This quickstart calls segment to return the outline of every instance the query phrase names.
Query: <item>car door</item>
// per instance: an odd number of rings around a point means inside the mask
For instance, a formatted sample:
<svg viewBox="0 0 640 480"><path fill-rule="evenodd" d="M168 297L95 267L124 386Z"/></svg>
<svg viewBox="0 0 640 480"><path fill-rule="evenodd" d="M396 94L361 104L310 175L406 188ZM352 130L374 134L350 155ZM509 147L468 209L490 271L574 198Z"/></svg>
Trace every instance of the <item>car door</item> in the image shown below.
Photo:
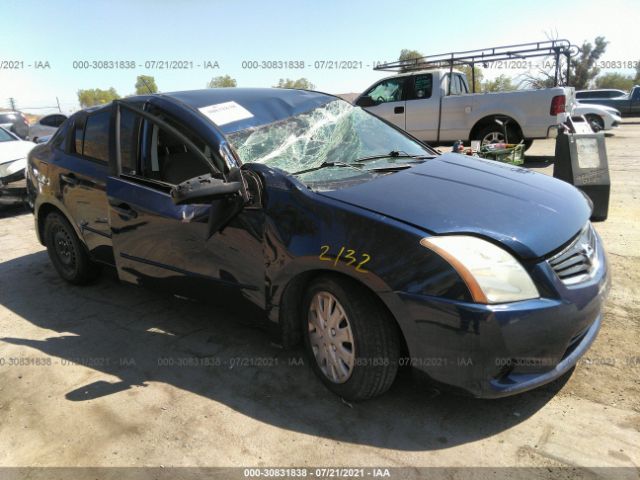
<svg viewBox="0 0 640 480"><path fill-rule="evenodd" d="M375 102L374 106L365 107L368 111L394 124L400 128L405 129L405 104L406 106L405 98L406 96L405 87L408 77L403 76L383 80L368 90L363 96L368 96Z"/></svg>
<svg viewBox="0 0 640 480"><path fill-rule="evenodd" d="M211 203L176 205L171 197L171 188L190 178L217 172L224 163L215 153L219 150L202 139L208 135L199 135L193 125L189 124L193 114L182 112L182 119L149 104L144 111L146 117L118 103L119 119L115 128L120 132L119 163L112 171L107 183L114 250L119 277L125 281L161 289L192 298L202 298L229 303L234 298L246 298L264 309L264 258L262 250L263 210L255 205L246 205L241 213L231 218L221 231L211 229L212 221L232 207L229 199L214 199ZM190 146L189 141L209 159L211 164L202 161L202 157Z"/></svg>
<svg viewBox="0 0 640 480"><path fill-rule="evenodd" d="M438 136L439 109L440 109L439 95L434 95L433 82L433 73L426 73L413 76L411 81L407 86L406 109L406 131L422 141L435 141Z"/></svg>
<svg viewBox="0 0 640 480"><path fill-rule="evenodd" d="M109 223L106 190L106 182L108 174L109 142L109 125L111 118L111 108L107 107L92 113L77 115L66 138L64 149L56 149L52 166L57 174L58 195L71 218L76 224L87 247L94 258L112 264L111 234Z"/></svg>

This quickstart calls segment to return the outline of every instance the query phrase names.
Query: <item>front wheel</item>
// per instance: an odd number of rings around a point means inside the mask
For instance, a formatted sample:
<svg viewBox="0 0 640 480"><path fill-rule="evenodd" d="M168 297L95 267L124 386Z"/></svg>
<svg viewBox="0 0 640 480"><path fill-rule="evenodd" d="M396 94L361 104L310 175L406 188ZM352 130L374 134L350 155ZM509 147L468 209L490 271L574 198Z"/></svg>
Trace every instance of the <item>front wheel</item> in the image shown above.
<svg viewBox="0 0 640 480"><path fill-rule="evenodd" d="M400 352L400 338L396 324L371 293L352 281L329 277L323 277L310 284L303 301L305 346L311 359L312 368L329 389L345 399L355 401L368 399L381 394L390 388L397 374Z"/></svg>
<svg viewBox="0 0 640 480"><path fill-rule="evenodd" d="M60 213L49 213L45 220L44 236L49 257L58 273L63 279L70 283L79 285L87 283L95 278L99 272L99 266L92 262L86 250L68 221Z"/></svg>

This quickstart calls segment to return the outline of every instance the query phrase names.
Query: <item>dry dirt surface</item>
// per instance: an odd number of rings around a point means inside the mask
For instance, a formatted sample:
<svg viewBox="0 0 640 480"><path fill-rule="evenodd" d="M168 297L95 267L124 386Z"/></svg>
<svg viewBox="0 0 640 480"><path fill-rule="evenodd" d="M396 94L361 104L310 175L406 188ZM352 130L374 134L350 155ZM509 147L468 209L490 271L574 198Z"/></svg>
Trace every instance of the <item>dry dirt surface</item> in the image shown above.
<svg viewBox="0 0 640 480"><path fill-rule="evenodd" d="M612 186L609 220L596 226L607 248L613 282L600 335L572 374L537 390L506 399L486 401L440 393L431 386L404 374L382 398L350 406L326 390L312 373L301 350L281 351L243 315L118 283L113 273L106 272L95 284L84 288L67 285L56 274L43 247L37 242L31 214L17 209L2 210L0 219L0 467L75 467L128 466L166 468L181 466L201 467L288 466L325 467L493 467L472 472L474 478L490 478L502 467L544 467L526 473L543 479L551 470L564 477L637 478L640 461L640 199L640 121L628 121L607 140ZM529 153L534 157L527 167L550 175L554 141L536 141ZM53 478L51 473L0 470L2 478ZM139 470L140 476L157 479L159 470ZM625 470L601 470L597 467L633 467ZM411 476L411 469L397 475Z"/></svg>

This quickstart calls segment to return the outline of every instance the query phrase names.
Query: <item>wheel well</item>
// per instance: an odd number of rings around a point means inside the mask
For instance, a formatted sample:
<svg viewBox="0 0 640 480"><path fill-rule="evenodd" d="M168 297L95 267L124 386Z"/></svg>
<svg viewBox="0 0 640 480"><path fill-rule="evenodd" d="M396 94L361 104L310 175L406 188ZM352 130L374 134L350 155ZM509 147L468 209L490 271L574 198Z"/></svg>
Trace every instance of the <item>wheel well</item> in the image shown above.
<svg viewBox="0 0 640 480"><path fill-rule="evenodd" d="M284 348L291 348L297 345L302 339L302 326L300 321L301 309L305 291L310 283L319 277L331 277L348 282L368 293L379 308L384 309L395 324L401 339L401 356L408 356L408 348L402 331L395 317L381 299L366 285L347 275L329 270L315 270L302 273L291 279L287 284L280 300L279 321L281 340Z"/></svg>
<svg viewBox="0 0 640 480"><path fill-rule="evenodd" d="M45 203L39 207L37 214L38 222L38 237L42 245L45 245L44 232L44 227L46 218L50 213L55 212L59 213L65 217L64 213L60 209L53 205L49 203Z"/></svg>
<svg viewBox="0 0 640 480"><path fill-rule="evenodd" d="M499 119L503 121L508 119L508 126L517 128L521 136L523 136L522 130L520 126L516 120L511 117L504 115L495 114L483 118L478 121L472 128L469 136L470 140L477 140L476 135L478 135L481 130L487 126L495 126L501 128L495 123L495 119Z"/></svg>

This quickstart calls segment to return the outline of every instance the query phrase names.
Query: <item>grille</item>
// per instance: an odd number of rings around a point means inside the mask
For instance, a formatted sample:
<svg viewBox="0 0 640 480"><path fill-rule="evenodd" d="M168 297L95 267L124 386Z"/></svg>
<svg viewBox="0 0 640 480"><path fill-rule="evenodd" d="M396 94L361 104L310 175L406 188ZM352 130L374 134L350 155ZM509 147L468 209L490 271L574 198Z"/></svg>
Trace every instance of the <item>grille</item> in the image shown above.
<svg viewBox="0 0 640 480"><path fill-rule="evenodd" d="M582 282L591 278L592 274L596 269L598 262L596 254L596 237L590 222L585 227L571 244L561 252L548 260L550 265L564 284L570 285Z"/></svg>

